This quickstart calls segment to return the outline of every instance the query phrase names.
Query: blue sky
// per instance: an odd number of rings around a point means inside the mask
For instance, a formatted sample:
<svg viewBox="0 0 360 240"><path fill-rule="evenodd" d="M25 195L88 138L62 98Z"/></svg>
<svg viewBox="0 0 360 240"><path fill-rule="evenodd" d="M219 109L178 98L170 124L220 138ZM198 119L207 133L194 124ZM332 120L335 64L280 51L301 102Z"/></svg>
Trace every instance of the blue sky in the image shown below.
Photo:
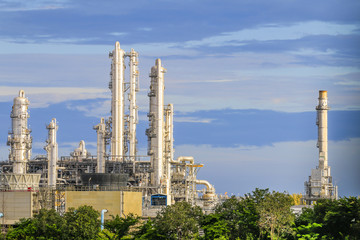
<svg viewBox="0 0 360 240"><path fill-rule="evenodd" d="M11 126L9 117L12 100L22 88L29 98L34 142L33 155L42 154L47 132L45 126L54 116L58 120L60 153L67 156L83 138L91 154L96 155L96 133L91 127L98 123L101 116L110 116L110 93L107 88L111 63L107 52L112 51L115 41L120 41L121 47L127 51L133 48L140 53L140 90L138 100L141 120L138 129L139 147L145 153L148 103L147 94L149 83L148 73L156 58L160 58L168 71L165 76L166 93L165 102L175 104L175 155L193 155L197 162L206 164L197 177L209 180L220 193L244 194L258 187L293 193L304 192L303 183L317 164L317 160L315 110L319 90L328 90L331 109L329 113L329 163L335 183L339 185L340 195L360 195L360 189L360 144L360 131L358 125L360 118L360 3L354 0L350 1L231 1L119 1L56 1L40 0L32 1L0 0L0 140L0 160L6 159L9 150L6 144L7 132Z"/></svg>

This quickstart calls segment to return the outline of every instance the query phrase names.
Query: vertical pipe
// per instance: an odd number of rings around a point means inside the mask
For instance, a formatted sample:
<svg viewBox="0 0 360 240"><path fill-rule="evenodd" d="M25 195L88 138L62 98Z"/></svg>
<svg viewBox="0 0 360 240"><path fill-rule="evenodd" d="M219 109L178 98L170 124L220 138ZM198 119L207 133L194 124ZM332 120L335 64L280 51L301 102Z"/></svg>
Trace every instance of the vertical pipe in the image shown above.
<svg viewBox="0 0 360 240"><path fill-rule="evenodd" d="M28 112L29 100L25 96L25 92L21 89L18 97L14 98L13 105L10 117L12 118L12 131L8 137L7 145L11 147L9 156L9 160L13 165L13 173L18 174L26 174L26 164L30 159L31 155L31 151L32 139L30 135L31 130L27 127L27 120L30 116Z"/></svg>
<svg viewBox="0 0 360 240"><path fill-rule="evenodd" d="M112 58L112 77L111 81L112 85L112 125L111 148L111 161L121 161L123 158L123 148L124 140L123 142L124 130L124 93L124 51L120 47L120 43L116 41L115 48L113 51Z"/></svg>
<svg viewBox="0 0 360 240"><path fill-rule="evenodd" d="M94 126L94 130L98 131L97 132L97 167L96 172L99 173L105 173L105 161L106 145L105 141L106 133L106 126L104 118L101 118L100 122L98 125Z"/></svg>
<svg viewBox="0 0 360 240"><path fill-rule="evenodd" d="M327 91L325 91L321 90L320 92L319 90L319 96L318 100L319 100L318 106L316 106L317 113L318 137L318 141L317 145L319 149L319 168L324 169L328 168L328 132L327 121L328 123L327 117L329 108L328 106L328 102Z"/></svg>
<svg viewBox="0 0 360 240"><path fill-rule="evenodd" d="M109 211L107 209L103 209L101 212L101 232L104 228L104 214Z"/></svg>
<svg viewBox="0 0 360 240"><path fill-rule="evenodd" d="M48 186L52 188L56 188L57 170L58 147L57 140L57 134L58 126L55 118L53 118L49 125L46 127L48 130L48 135L47 144L45 148L47 152L48 166Z"/></svg>
<svg viewBox="0 0 360 240"><path fill-rule="evenodd" d="M136 151L136 125L138 122L137 115L137 111L138 107L136 105L136 91L137 93L139 88L138 83L139 74L138 67L138 53L133 50L135 49L131 49L130 56L130 83L129 102L130 100L129 107L129 152L130 160L135 161Z"/></svg>

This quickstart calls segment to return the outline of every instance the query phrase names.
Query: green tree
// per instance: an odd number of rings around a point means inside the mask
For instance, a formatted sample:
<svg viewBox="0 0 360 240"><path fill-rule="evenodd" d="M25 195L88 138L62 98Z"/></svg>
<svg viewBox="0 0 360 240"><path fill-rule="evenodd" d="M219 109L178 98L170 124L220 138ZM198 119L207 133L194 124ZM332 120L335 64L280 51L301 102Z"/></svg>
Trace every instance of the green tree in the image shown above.
<svg viewBox="0 0 360 240"><path fill-rule="evenodd" d="M314 205L313 216L312 220L316 223L322 224L322 228L317 230L321 236L327 236L328 239L360 239L360 199L355 197L345 197L338 200L334 200L324 199L320 200Z"/></svg>
<svg viewBox="0 0 360 240"><path fill-rule="evenodd" d="M199 223L203 215L201 208L197 206L193 206L186 202L178 202L173 205L168 206L160 211L154 220L154 226L159 235L163 236L164 239L194 239L198 235L199 229Z"/></svg>
<svg viewBox="0 0 360 240"><path fill-rule="evenodd" d="M319 230L318 229L322 227L322 225L320 224L314 223L310 223L307 225L302 225L298 227L294 228L295 233L298 240L315 240L319 239L319 233L315 233Z"/></svg>
<svg viewBox="0 0 360 240"><path fill-rule="evenodd" d="M260 217L258 223L261 230L270 235L271 240L280 238L278 237L287 237L293 233L292 225L294 224L295 217L290 208L293 204L293 200L289 194L277 192L274 191L265 195L264 200L257 205L257 209Z"/></svg>
<svg viewBox="0 0 360 240"><path fill-rule="evenodd" d="M230 230L227 225L229 224L224 220L220 220L220 215L216 214L209 214L203 219L202 223L202 227L204 231L205 236L204 237L205 240L225 240L229 239L230 231Z"/></svg>
<svg viewBox="0 0 360 240"><path fill-rule="evenodd" d="M217 227L226 225L226 226L229 231L228 238L232 240L239 239L260 239L260 230L258 224L259 219L259 215L256 206L264 200L265 195L269 193L268 189L260 189L256 188L252 193L246 194L241 198L237 198L233 196L217 206L215 209L215 213L219 221L224 221ZM206 225L204 225L202 229L206 229ZM214 225L214 222L210 223Z"/></svg>
<svg viewBox="0 0 360 240"><path fill-rule="evenodd" d="M157 229L155 228L154 223L151 219L148 219L148 220L139 226L138 231L137 230L134 234L134 239L141 240L148 240L159 239L163 239L164 237L158 233Z"/></svg>
<svg viewBox="0 0 360 240"><path fill-rule="evenodd" d="M116 215L116 217L112 216L112 220L105 222L105 228L111 232L115 234L114 239L120 239L125 236L129 234L130 227L135 225L140 222L139 221L139 217L132 214L129 214L129 215L123 218L118 216L120 215Z"/></svg>
<svg viewBox="0 0 360 240"><path fill-rule="evenodd" d="M10 229L7 234L6 239L64 239L63 231L62 230L65 225L65 220L54 210L41 209L38 214L33 217L35 218L25 219L21 219L20 222L16 223L13 229Z"/></svg>
<svg viewBox="0 0 360 240"><path fill-rule="evenodd" d="M101 214L90 206L81 206L77 209L69 208L64 217L66 221L66 226L64 229L66 239L96 239L98 234L100 230L100 226L101 224L99 218Z"/></svg>

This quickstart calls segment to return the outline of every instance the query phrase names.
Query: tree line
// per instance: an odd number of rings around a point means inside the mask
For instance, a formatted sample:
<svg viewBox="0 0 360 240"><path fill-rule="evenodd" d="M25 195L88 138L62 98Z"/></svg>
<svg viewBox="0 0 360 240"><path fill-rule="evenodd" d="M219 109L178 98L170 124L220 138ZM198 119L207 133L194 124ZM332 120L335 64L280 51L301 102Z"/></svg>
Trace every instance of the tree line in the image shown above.
<svg viewBox="0 0 360 240"><path fill-rule="evenodd" d="M220 240L283 239L298 239L303 240L332 239L336 240L341 239L353 240L360 239L360 199L355 197L345 197L338 200L320 200L311 208L304 208L300 215L295 215L290 208L294 203L294 198L287 193L271 192L267 189L255 189L252 193L246 194L240 198L232 197L216 206L214 213L205 215L200 207L191 205L186 202L178 202L162 209L154 219L143 220L139 217L131 214L125 217L114 216L104 224L104 230L100 230L100 213L89 206L82 206L76 209L70 208L62 217L54 210L41 209L39 213L32 218L22 219L11 228L6 235L2 235L1 239L133 239L145 240L150 239L196 239L203 240L216 239Z"/></svg>

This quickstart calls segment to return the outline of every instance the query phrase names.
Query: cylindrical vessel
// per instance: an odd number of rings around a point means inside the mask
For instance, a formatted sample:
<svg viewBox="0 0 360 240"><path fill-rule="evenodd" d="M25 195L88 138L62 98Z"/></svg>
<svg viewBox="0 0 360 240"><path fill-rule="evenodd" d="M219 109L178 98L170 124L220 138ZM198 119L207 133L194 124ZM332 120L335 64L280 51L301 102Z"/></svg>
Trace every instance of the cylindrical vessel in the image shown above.
<svg viewBox="0 0 360 240"><path fill-rule="evenodd" d="M154 186L160 186L163 173L163 160L164 162L163 149L164 151L163 145L164 137L163 139L164 126L164 122L163 118L164 114L163 107L164 109L164 72L166 71L161 65L161 60L157 59L155 62L155 66L152 67L150 77L151 75L150 95L150 114L149 112L150 120L150 131L152 134L150 141L150 152L152 153L151 157L151 161L152 167L154 171L152 175L151 181Z"/></svg>
<svg viewBox="0 0 360 240"><path fill-rule="evenodd" d="M111 152L111 161L122 161L123 157L124 137L124 93L123 95L124 87L124 51L120 47L120 43L116 42L114 51L112 55L112 76L111 80L112 86L112 125L111 146L110 145Z"/></svg>
<svg viewBox="0 0 360 240"><path fill-rule="evenodd" d="M29 117L28 108L29 104L29 100L25 96L25 92L20 89L18 97L14 98L12 110L11 114L12 122L12 131L8 137L7 145L11 146L9 157L9 161L13 163L13 173L18 174L26 174L26 163L30 160L31 154L32 140L30 134L31 130L27 127L27 120Z"/></svg>
<svg viewBox="0 0 360 240"><path fill-rule="evenodd" d="M57 172L57 167L58 151L57 136L57 132L58 128L55 117L54 117L48 126L47 125L48 132L48 136L47 145L45 148L46 152L47 150L48 166L48 186L52 188L56 188Z"/></svg>
<svg viewBox="0 0 360 240"><path fill-rule="evenodd" d="M138 53L133 50L135 49L131 49L130 56L130 77L129 108L129 154L130 160L135 161L136 151L136 125L138 122L137 110L138 108L136 104L136 92L137 92L139 88L138 83L139 74L138 67Z"/></svg>
<svg viewBox="0 0 360 240"><path fill-rule="evenodd" d="M97 132L97 168L96 172L99 173L105 173L105 160L106 146L105 142L106 132L106 126L104 118L101 118L101 120L99 124L95 126L94 127L94 128Z"/></svg>

